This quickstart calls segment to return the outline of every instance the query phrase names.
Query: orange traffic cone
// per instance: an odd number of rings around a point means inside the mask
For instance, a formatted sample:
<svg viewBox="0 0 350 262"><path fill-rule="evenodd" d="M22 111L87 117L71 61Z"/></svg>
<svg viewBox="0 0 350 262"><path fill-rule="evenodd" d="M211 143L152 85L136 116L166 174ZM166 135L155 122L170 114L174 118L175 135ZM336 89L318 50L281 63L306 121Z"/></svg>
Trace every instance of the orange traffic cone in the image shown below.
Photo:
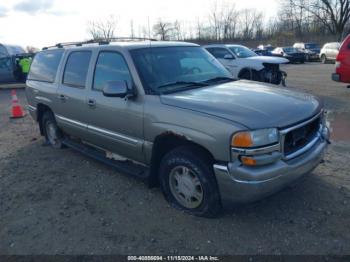
<svg viewBox="0 0 350 262"><path fill-rule="evenodd" d="M12 104L11 117L9 118L21 118L25 116L25 114L23 110L21 105L19 104L15 89L14 91L13 89L11 93L12 99Z"/></svg>

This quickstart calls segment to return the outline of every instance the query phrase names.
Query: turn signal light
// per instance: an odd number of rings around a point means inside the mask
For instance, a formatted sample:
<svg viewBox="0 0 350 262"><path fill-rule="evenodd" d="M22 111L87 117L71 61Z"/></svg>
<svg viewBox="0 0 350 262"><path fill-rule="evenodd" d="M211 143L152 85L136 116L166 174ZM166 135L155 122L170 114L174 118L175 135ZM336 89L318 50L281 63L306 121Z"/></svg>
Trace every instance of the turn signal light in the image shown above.
<svg viewBox="0 0 350 262"><path fill-rule="evenodd" d="M231 145L234 147L249 147L253 146L253 142L251 136L249 132L242 132L235 134L232 138Z"/></svg>

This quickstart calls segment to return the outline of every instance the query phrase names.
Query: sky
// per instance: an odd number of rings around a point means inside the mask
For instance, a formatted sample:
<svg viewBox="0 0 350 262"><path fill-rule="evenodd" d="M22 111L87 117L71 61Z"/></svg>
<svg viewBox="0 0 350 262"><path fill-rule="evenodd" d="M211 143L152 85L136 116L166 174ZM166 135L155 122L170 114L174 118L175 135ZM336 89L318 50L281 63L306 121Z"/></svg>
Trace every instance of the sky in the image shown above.
<svg viewBox="0 0 350 262"><path fill-rule="evenodd" d="M148 20L151 25L160 18L166 21L172 21L179 20L187 24L194 24L197 20L203 21L207 18L210 11L215 4L220 5L223 3L235 3L236 9L251 8L255 8L264 13L266 19L275 16L278 8L277 0L165 0L50 0L8 0L0 2L0 43L15 44L23 46L34 46L39 48L61 42L85 40L90 38L87 29L89 21L94 21L103 20L107 17L113 16L117 21L117 27L116 34L119 36L130 36L130 23L133 21L135 35L141 33L141 26L148 27Z"/></svg>

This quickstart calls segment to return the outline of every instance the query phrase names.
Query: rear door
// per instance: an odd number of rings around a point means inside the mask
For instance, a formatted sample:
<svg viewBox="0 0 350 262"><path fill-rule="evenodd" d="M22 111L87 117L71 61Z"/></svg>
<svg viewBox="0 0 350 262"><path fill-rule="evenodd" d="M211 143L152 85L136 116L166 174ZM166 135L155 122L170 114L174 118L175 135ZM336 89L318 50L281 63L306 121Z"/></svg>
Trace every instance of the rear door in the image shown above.
<svg viewBox="0 0 350 262"><path fill-rule="evenodd" d="M133 78L128 65L124 56L120 49L102 49L96 55L94 63L95 64L91 88L88 92L87 97L87 101L85 114L89 115L88 122L88 128L90 136L89 141L96 145L108 150L109 151L140 162L144 162L144 156L142 152L143 140L143 105L142 96L137 96L132 98L104 97L102 90L106 83L110 81L125 81L130 89L134 87Z"/></svg>
<svg viewBox="0 0 350 262"><path fill-rule="evenodd" d="M69 134L86 140L88 138L87 123L88 116L86 111L87 79L88 74L92 74L90 66L92 51L84 49L85 50L73 51L67 53L65 59L64 67L61 71L61 76L59 86L57 92L58 103L55 111L56 115L56 119L60 127Z"/></svg>

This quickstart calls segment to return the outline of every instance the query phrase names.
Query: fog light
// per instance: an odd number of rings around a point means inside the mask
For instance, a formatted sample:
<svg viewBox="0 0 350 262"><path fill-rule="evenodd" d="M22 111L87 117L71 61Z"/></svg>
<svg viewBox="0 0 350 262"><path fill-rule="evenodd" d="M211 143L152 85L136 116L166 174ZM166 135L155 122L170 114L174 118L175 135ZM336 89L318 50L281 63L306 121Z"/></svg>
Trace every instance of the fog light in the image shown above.
<svg viewBox="0 0 350 262"><path fill-rule="evenodd" d="M241 157L241 161L244 165L251 166L255 166L256 164L256 160L254 158L245 156L244 156Z"/></svg>

